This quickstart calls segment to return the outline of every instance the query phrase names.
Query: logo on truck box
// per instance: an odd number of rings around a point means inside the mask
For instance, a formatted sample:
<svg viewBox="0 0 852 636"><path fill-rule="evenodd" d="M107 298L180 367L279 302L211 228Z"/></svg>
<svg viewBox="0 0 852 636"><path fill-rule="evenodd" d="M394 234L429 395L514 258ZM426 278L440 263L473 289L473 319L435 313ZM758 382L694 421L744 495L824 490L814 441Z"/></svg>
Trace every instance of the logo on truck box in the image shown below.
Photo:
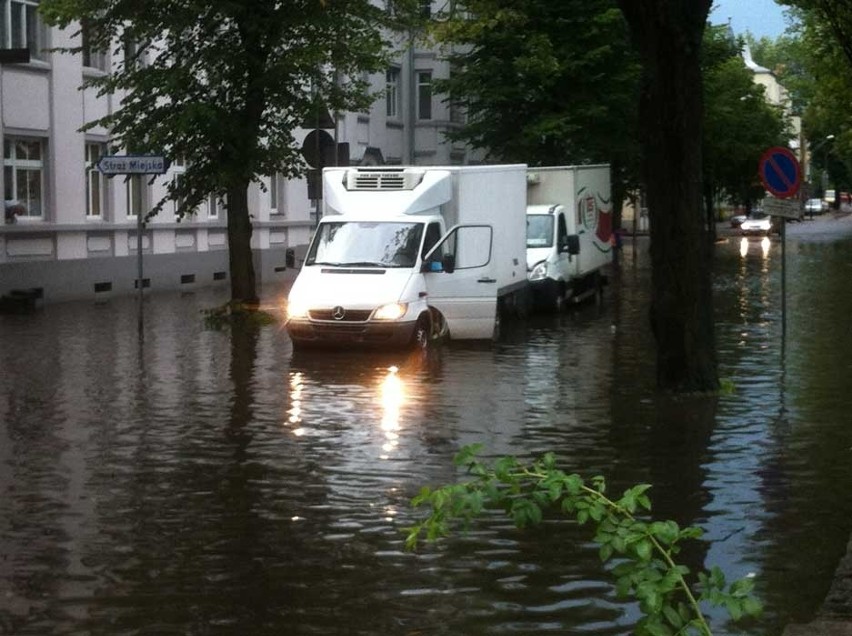
<svg viewBox="0 0 852 636"><path fill-rule="evenodd" d="M596 243L599 249L605 246L605 251L609 251L612 232L612 214L611 210L603 210L598 206L597 197L593 195L589 195L579 201L578 206L578 213L580 224L586 231L592 233L600 244Z"/></svg>

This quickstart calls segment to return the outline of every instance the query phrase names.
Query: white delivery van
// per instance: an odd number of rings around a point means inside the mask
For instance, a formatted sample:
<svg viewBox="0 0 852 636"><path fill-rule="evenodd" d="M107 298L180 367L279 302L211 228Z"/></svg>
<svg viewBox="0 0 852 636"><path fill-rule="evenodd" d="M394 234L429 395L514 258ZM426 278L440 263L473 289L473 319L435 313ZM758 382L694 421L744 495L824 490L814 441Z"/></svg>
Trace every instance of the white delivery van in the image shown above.
<svg viewBox="0 0 852 636"><path fill-rule="evenodd" d="M612 213L610 185L610 170L608 165L590 165L532 168L528 170L527 245L527 264L532 293L536 304L560 311L568 301L578 302L600 291L604 280L602 269L611 261Z"/></svg>
<svg viewBox="0 0 852 636"><path fill-rule="evenodd" d="M446 336L452 339L492 339L499 320L498 310L522 305L527 299L526 252L526 164L481 166L324 168L323 175L323 214L308 249L305 261L289 293L287 329L295 346L306 344L426 345L432 337Z"/></svg>

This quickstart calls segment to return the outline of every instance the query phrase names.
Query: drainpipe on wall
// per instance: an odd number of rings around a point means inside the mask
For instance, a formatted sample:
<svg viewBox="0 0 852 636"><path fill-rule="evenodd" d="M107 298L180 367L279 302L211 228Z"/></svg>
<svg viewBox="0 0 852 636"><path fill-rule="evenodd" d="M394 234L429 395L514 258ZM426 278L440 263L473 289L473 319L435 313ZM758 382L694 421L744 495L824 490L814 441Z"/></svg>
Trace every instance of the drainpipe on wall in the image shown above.
<svg viewBox="0 0 852 636"><path fill-rule="evenodd" d="M406 161L408 165L414 165L415 161L415 133L416 111L416 80L415 57L415 36L413 31L409 33L409 44L407 54L407 78L408 82L407 99L407 107L405 127L406 135L405 141L406 147Z"/></svg>

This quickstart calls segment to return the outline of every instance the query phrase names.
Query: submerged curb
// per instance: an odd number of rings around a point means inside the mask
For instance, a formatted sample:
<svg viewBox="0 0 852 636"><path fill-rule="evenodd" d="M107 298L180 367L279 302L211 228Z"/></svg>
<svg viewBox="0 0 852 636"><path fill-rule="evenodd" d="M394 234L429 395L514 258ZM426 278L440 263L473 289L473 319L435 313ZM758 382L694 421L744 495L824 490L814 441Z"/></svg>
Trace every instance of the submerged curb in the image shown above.
<svg viewBox="0 0 852 636"><path fill-rule="evenodd" d="M782 636L852 636L852 539L850 539L846 554L840 562L834 576L833 581L825 600L817 613L815 620L806 624L787 626Z"/></svg>

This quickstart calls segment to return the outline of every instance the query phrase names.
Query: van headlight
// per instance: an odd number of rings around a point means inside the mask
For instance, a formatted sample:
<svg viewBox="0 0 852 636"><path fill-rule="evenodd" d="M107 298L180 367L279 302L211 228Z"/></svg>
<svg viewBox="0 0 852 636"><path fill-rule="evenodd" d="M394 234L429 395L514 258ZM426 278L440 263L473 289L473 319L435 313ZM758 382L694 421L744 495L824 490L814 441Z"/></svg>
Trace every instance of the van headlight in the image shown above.
<svg viewBox="0 0 852 636"><path fill-rule="evenodd" d="M530 281L534 281L541 280L547 278L547 261L541 261L534 266L531 270L528 277Z"/></svg>
<svg viewBox="0 0 852 636"><path fill-rule="evenodd" d="M308 308L307 304L296 301L289 301L287 305L287 315L288 319L299 319L306 318L308 314Z"/></svg>
<svg viewBox="0 0 852 636"><path fill-rule="evenodd" d="M374 315L374 319L379 320L397 320L404 316L407 311L407 303L391 303L382 306L377 309Z"/></svg>

